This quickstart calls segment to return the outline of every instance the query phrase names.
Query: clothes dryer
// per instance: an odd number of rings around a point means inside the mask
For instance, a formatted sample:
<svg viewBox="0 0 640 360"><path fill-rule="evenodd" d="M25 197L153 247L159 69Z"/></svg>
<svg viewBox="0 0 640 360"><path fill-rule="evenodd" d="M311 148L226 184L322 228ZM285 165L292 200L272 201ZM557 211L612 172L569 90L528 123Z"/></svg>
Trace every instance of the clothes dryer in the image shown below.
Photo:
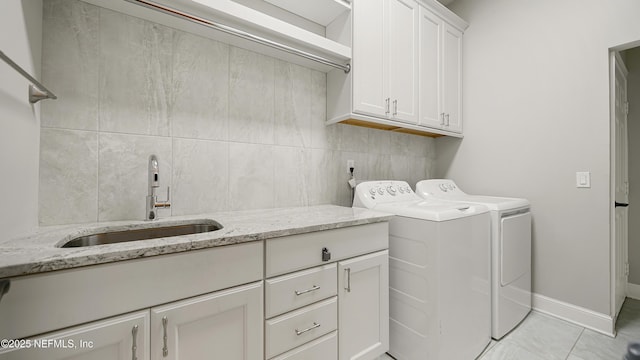
<svg viewBox="0 0 640 360"><path fill-rule="evenodd" d="M418 182L416 186L416 192L423 198L427 200L444 200L456 203L470 203L483 205L489 208L491 214L492 244L491 268L492 300L492 337L498 340L518 325L527 315L531 309L531 222L530 203L527 199L470 195L463 192L451 179L431 179Z"/></svg>
<svg viewBox="0 0 640 360"><path fill-rule="evenodd" d="M487 208L482 205L455 203L431 199L425 200L416 195L408 184L402 181L371 181L358 184L355 192L354 207L363 207L397 215L389 222L390 344L389 354L398 360L472 360L479 356L490 342L490 231L490 217Z"/></svg>

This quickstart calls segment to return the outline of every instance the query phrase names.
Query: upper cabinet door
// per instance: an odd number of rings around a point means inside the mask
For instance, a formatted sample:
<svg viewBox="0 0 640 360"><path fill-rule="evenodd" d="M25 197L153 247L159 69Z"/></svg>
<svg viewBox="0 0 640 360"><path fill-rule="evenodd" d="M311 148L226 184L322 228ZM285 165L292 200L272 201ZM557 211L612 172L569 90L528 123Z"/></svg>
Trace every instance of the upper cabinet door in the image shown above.
<svg viewBox="0 0 640 360"><path fill-rule="evenodd" d="M353 28L353 38L358 40L353 42L352 50L353 54L353 112L382 117L386 117L388 113L388 64L386 34L386 20L384 12L386 0L359 0L352 3Z"/></svg>
<svg viewBox="0 0 640 360"><path fill-rule="evenodd" d="M389 55L389 80L390 114L391 119L414 123L418 123L418 34L419 6L414 0L388 0L388 21L389 29L388 33Z"/></svg>
<svg viewBox="0 0 640 360"><path fill-rule="evenodd" d="M420 54L419 61L420 85L419 89L420 99L420 119L419 123L426 126L438 128L444 126L444 114L442 108L442 98L440 90L442 81L441 70L442 52L441 50L443 22L439 17L421 7L419 19L420 36L419 41Z"/></svg>
<svg viewBox="0 0 640 360"><path fill-rule="evenodd" d="M443 70L442 72L444 77L443 82L444 107L446 127L447 130L462 133L462 93L461 89L462 73L461 64L462 66L462 32L445 23L444 30Z"/></svg>

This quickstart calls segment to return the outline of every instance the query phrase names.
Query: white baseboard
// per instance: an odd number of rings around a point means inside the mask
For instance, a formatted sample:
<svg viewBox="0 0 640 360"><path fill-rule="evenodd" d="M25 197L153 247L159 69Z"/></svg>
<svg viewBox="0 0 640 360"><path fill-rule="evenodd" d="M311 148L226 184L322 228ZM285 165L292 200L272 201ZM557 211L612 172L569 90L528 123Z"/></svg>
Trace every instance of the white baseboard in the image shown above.
<svg viewBox="0 0 640 360"><path fill-rule="evenodd" d="M637 300L640 300L640 285L629 283L627 283L627 297Z"/></svg>
<svg viewBox="0 0 640 360"><path fill-rule="evenodd" d="M533 309L539 312L550 315L612 337L615 336L614 320L611 316L593 311L588 309L534 293L532 296L532 305ZM636 285L639 291L638 293L640 296L640 286Z"/></svg>

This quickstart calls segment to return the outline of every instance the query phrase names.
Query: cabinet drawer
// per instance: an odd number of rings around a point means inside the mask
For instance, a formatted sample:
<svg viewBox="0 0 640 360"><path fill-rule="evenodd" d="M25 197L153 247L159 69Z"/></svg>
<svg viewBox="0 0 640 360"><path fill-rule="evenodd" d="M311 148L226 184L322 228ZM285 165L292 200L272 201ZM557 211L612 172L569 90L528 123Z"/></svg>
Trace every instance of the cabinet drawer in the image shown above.
<svg viewBox="0 0 640 360"><path fill-rule="evenodd" d="M337 329L337 298L332 298L280 316L266 321L265 331L266 335L266 357L269 358L287 351L308 342Z"/></svg>
<svg viewBox="0 0 640 360"><path fill-rule="evenodd" d="M266 278L328 263L322 260L323 248L327 248L331 255L329 262L336 261L388 248L388 222L377 223L357 226L270 239L266 241Z"/></svg>
<svg viewBox="0 0 640 360"><path fill-rule="evenodd" d="M270 360L337 360L338 356L337 351L338 351L337 330L320 338Z"/></svg>
<svg viewBox="0 0 640 360"><path fill-rule="evenodd" d="M266 280L265 315L268 318L296 309L327 298L337 294L337 265L335 263L310 269Z"/></svg>

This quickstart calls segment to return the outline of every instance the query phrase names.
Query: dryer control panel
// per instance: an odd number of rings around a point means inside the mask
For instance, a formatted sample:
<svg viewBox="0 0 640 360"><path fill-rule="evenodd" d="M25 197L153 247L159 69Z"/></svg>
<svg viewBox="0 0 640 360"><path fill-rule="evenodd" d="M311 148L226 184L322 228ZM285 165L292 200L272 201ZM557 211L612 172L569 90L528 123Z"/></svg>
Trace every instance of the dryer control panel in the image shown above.
<svg viewBox="0 0 640 360"><path fill-rule="evenodd" d="M447 179L431 179L427 180L419 181L420 189L421 193L434 195L435 194L447 194L451 195L455 194L460 195L466 195L463 191L459 189L453 180Z"/></svg>

